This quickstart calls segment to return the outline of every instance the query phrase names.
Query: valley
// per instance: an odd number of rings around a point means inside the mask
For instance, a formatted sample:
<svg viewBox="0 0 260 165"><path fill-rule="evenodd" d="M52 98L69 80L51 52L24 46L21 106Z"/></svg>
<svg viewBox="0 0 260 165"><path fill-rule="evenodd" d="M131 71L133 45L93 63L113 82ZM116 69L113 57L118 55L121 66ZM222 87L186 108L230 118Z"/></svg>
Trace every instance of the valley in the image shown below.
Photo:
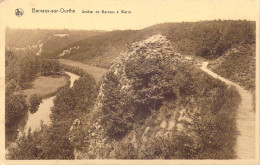
<svg viewBox="0 0 260 165"><path fill-rule="evenodd" d="M7 147L8 151L7 158L12 159L151 159L220 159L224 160L237 159L255 159L255 130L256 110L255 100L255 61L256 57L255 48L255 22L249 21L215 20L209 21L158 24L139 30L92 31L54 30L16 30L8 29L7 33L6 68L6 135L13 134L5 140L20 144ZM16 126L18 121L24 126L24 134L16 136L20 128ZM35 33L26 39L26 33ZM24 42L14 43L17 38ZM28 49L31 45L36 45L34 49Z"/></svg>

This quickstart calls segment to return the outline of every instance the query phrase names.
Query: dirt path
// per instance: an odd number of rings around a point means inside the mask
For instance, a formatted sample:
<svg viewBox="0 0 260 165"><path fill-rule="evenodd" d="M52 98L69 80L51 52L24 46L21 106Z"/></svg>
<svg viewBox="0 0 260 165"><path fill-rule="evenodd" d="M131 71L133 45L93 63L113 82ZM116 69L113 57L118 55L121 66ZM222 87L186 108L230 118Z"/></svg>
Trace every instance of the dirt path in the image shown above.
<svg viewBox="0 0 260 165"><path fill-rule="evenodd" d="M84 64L80 62L67 59L59 59L59 62L62 64L68 65L73 67L77 67L85 71L94 77L94 79L98 82L101 78L102 76L106 74L108 70L106 69L93 66L92 66L85 64Z"/></svg>
<svg viewBox="0 0 260 165"><path fill-rule="evenodd" d="M207 73L213 77L220 80L224 82L228 85L231 85L236 87L241 97L241 102L238 108L237 119L237 126L239 133L237 138L237 142L235 150L238 159L254 159L255 157L255 115L253 107L253 98L252 94L237 84L230 81L218 75L207 68L208 62L203 62L201 67L199 68L203 71Z"/></svg>

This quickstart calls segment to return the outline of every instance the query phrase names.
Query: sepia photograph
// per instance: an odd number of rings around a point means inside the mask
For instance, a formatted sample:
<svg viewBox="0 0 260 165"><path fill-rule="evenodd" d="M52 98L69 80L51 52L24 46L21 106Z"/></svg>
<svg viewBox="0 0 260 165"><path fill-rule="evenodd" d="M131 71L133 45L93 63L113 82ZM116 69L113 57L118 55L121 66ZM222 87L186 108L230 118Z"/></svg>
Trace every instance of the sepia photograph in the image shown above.
<svg viewBox="0 0 260 165"><path fill-rule="evenodd" d="M61 164L72 163L91 164L146 164L197 164L248 164L257 165L259 161L259 62L259 1L253 0L224 1L210 0L160 1L162 0L126 1L117 0L96 2L92 0L78 1L58 0L58 2L25 0L4 0L0 2L1 56L1 98L0 164ZM53 160L48 163L44 160ZM33 162L28 160L39 160Z"/></svg>

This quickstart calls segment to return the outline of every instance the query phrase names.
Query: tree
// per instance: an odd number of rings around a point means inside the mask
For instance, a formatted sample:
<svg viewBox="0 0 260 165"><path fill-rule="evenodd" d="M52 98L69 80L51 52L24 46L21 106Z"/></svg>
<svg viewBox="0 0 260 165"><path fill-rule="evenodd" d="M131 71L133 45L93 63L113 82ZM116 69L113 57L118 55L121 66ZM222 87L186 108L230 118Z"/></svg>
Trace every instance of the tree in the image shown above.
<svg viewBox="0 0 260 165"><path fill-rule="evenodd" d="M13 79L9 80L11 81L8 81L5 87L5 89L6 97L7 97L14 93L15 92L20 90L20 87L18 83Z"/></svg>
<svg viewBox="0 0 260 165"><path fill-rule="evenodd" d="M40 64L40 71L41 75L46 76L50 75L55 74L60 71L60 69L59 62L57 61L52 60L48 59L41 59Z"/></svg>
<svg viewBox="0 0 260 165"><path fill-rule="evenodd" d="M5 115L6 123L7 125L14 124L14 122L21 118L27 111L27 107L25 99L25 96L21 94L11 94L11 95L6 97L5 105L6 107L6 117Z"/></svg>
<svg viewBox="0 0 260 165"><path fill-rule="evenodd" d="M105 97L101 100L102 106L103 117L101 122L102 122L104 128L109 137L114 138L116 139L121 138L127 134L127 133L131 128L133 124L133 115L134 111L133 106L131 106L132 101L127 97L121 94L120 93L118 87L119 87L119 83L117 77L112 73L108 73L104 82L104 93Z"/></svg>
<svg viewBox="0 0 260 165"><path fill-rule="evenodd" d="M37 94L34 94L29 97L30 107L30 111L31 113L35 113L37 110L39 106L42 101L41 97Z"/></svg>

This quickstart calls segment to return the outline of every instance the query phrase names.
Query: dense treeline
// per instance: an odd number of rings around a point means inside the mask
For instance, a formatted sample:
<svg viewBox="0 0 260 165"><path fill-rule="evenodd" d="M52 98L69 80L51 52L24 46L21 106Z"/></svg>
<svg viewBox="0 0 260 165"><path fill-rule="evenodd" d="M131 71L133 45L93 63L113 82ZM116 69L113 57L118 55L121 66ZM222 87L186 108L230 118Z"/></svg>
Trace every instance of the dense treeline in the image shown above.
<svg viewBox="0 0 260 165"><path fill-rule="evenodd" d="M84 75L74 82L74 86L72 88L68 87L64 87L59 89L54 100L54 105L51 110L52 111L51 116L52 125L47 126L43 123L40 130L33 132L29 132L27 136L20 137L18 140L18 147L9 149L9 153L8 157L11 159L74 159L74 146L71 142L69 138L69 132L73 122L76 119L80 119L89 112L94 103L96 96L95 82L93 78L89 75L85 73ZM73 70L79 71L83 73L80 69L68 67L69 72ZM80 132L79 136L83 133L85 132ZM62 67L66 68L65 66Z"/></svg>
<svg viewBox="0 0 260 165"><path fill-rule="evenodd" d="M142 40L156 34L161 34L166 36L172 43L177 51L184 54L195 55L209 59L213 59L223 55L223 53L234 46L251 44L255 43L255 32L256 26L255 22L242 20L235 21L231 20L217 20L213 21L190 22L176 23L168 23L155 25L141 30L131 30L107 32L99 35L87 38L81 41L76 42L58 51L58 55L65 49L80 46L79 50L66 55L65 58L68 58L94 65L108 68L111 62L121 51L126 50L127 46L131 43ZM57 53L51 55L56 57Z"/></svg>
<svg viewBox="0 0 260 165"><path fill-rule="evenodd" d="M13 79L16 82L23 88L27 88L26 87L36 76L38 74L45 76L51 75L58 74L60 70L59 62L54 60L47 59L41 58L30 54L16 53L15 53L9 50L6 50L6 58L5 62L6 66L6 80L7 82Z"/></svg>
<svg viewBox="0 0 260 165"><path fill-rule="evenodd" d="M185 54L192 54L203 57L209 59L216 58L222 55L229 49L238 45L255 44L255 32L256 26L255 22L245 21L241 20L237 21L228 20L224 21L218 20L215 21L206 21L190 23L173 23L157 25L147 28L158 32L162 32L175 46L178 51Z"/></svg>

